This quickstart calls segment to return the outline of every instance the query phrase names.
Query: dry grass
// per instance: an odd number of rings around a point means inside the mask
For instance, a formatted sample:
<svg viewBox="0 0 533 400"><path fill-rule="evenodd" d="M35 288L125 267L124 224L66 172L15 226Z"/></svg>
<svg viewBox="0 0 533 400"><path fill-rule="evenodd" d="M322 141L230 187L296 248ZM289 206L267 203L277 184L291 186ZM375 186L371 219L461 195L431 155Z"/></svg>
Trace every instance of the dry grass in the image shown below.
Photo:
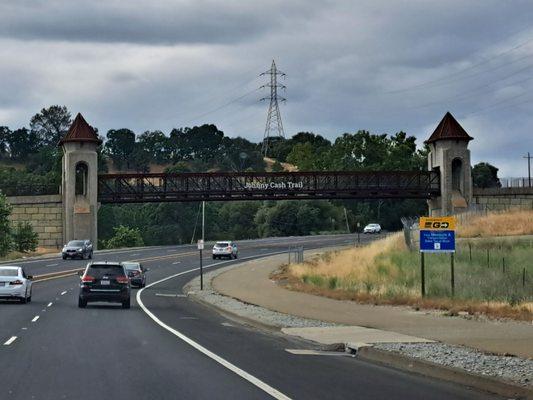
<svg viewBox="0 0 533 400"><path fill-rule="evenodd" d="M520 321L531 321L533 318L533 302L524 303L519 305L512 306L508 303L492 301L486 302L467 300L444 298L422 298L417 295L398 295L390 297L380 296L370 293L339 289L332 289L315 285L311 283L306 283L290 274L286 265L281 271L271 277L279 282L283 282L283 286L287 289L344 301L355 301L360 303L378 305L396 305L409 306L417 310L421 309L446 311L446 315L455 316L464 312L473 317L483 315L495 319L508 319Z"/></svg>
<svg viewBox="0 0 533 400"><path fill-rule="evenodd" d="M458 245L455 269L456 284L455 297L451 299L449 256L430 254L426 255L426 279L427 297L420 298L420 272L418 252L410 252L406 247L401 233L394 234L363 247L328 253L302 264L292 264L287 266L279 277L291 289L339 299L378 304L407 305L413 307L446 310L453 315L460 311L474 315L483 314L497 318L533 321L533 286L531 282L531 260L533 256L533 248L530 242L513 238L495 242L490 236L533 234L533 211L512 211L469 219L465 227L459 226L460 236L481 238L474 241L462 242ZM522 275L524 267L528 274L526 284L522 285ZM487 266L487 253L490 252L490 262Z"/></svg>
<svg viewBox="0 0 533 400"><path fill-rule="evenodd" d="M29 257L39 256L49 254L56 253L56 255L59 251L59 250L55 248L45 247L39 247L33 252L24 253L15 251L8 253L9 254L5 257L0 257L0 261L4 261L20 259L22 258Z"/></svg>
<svg viewBox="0 0 533 400"><path fill-rule="evenodd" d="M457 233L458 237L490 237L499 236L522 235L533 235L533 210L521 210L517 209L504 212L496 212L483 216L478 216L470 218L467 223L458 226Z"/></svg>

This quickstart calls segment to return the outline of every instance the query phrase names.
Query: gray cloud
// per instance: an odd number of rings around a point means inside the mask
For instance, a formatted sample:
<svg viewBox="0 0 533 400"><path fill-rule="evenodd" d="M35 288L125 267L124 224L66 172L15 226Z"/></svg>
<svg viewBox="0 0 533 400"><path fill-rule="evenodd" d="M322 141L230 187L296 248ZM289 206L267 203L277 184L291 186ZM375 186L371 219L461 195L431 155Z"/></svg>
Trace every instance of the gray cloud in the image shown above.
<svg viewBox="0 0 533 400"><path fill-rule="evenodd" d="M227 134L257 140L262 139L267 104L258 101L266 91L252 91L266 81L257 74L269 68L272 57L287 74L287 103L280 107L288 136L302 130L315 131L333 139L342 133L365 129L376 133L406 131L423 141L449 109L475 138L471 145L473 161L491 161L501 168L502 175L526 175L525 165L520 157L533 144L531 108L533 104L533 25L533 5L527 1L504 2L495 0L473 1L352 1L240 2L141 0L126 2L111 1L101 2L55 0L47 1L18 1L0 5L0 125L26 126L32 114L51 104L65 104L74 112L81 111L102 133L112 128L128 127L139 133L150 128L169 132L173 127L210 122L219 125Z"/></svg>

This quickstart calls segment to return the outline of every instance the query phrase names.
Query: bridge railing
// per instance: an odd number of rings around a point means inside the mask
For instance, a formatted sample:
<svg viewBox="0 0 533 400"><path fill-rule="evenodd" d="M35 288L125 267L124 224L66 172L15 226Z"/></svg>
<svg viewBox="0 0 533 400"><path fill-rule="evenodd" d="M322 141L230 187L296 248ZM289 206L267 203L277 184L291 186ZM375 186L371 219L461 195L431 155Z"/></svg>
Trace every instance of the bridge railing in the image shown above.
<svg viewBox="0 0 533 400"><path fill-rule="evenodd" d="M60 194L60 187L55 184L29 184L26 182L21 182L15 185L4 185L0 184L0 193L1 193L7 196L28 196L49 195L53 195Z"/></svg>
<svg viewBox="0 0 533 400"><path fill-rule="evenodd" d="M359 171L353 172L347 171L335 172L321 171L319 172L275 172L269 173L239 172L157 174L152 173L140 174L111 174L99 175L98 201L106 203L159 202L165 201L236 200L302 199L385 198L432 198L440 193L439 175L435 172L419 171L385 171L373 172Z"/></svg>

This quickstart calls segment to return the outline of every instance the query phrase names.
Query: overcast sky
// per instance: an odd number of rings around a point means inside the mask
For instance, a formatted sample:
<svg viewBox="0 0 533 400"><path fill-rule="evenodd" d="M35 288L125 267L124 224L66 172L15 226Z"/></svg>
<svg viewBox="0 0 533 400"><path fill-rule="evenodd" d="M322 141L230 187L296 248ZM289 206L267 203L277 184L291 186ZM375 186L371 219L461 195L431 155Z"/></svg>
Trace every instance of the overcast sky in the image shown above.
<svg viewBox="0 0 533 400"><path fill-rule="evenodd" d="M448 109L475 139L471 144L473 162L488 161L499 167L501 176L527 176L527 162L521 157L533 147L533 2L527 0L426 0L267 1L157 0L0 0L0 124L13 128L27 126L32 115L51 104L66 105L73 114L80 112L103 133L112 128L129 128L138 133L158 129L168 133L174 127L213 123L230 136L242 136L257 142L262 139L268 103L258 101L269 92L257 89L267 80L257 75L269 69L272 58L287 75L285 81L287 102L280 107L287 137L299 131L313 131L334 140L339 134L365 129L375 133L393 133L403 130L422 141L428 137Z"/></svg>

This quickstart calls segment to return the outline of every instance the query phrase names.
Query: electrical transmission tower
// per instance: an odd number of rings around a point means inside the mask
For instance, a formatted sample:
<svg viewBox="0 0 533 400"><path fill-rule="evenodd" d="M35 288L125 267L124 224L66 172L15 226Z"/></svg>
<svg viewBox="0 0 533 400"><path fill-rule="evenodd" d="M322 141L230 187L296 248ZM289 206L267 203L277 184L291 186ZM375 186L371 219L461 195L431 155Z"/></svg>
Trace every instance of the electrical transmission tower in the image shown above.
<svg viewBox="0 0 533 400"><path fill-rule="evenodd" d="M270 83L261 86L261 88L270 87L270 96L262 98L261 101L270 100L263 141L262 146L262 153L266 158L269 148L269 143L272 133L274 133L279 137L284 138L285 136L278 102L282 102L286 100L285 98L278 96L278 88L282 89L286 89L285 85L278 83L277 78L279 76L285 77L287 75L278 69L273 59L270 70L261 73L259 76L270 75Z"/></svg>

